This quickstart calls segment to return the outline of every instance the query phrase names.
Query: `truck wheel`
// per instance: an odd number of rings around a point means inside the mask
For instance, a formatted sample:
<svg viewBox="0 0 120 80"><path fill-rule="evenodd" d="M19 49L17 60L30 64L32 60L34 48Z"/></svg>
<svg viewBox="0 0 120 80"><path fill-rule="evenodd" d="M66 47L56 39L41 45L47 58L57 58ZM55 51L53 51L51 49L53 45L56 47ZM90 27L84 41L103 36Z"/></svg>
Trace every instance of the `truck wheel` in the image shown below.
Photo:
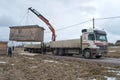
<svg viewBox="0 0 120 80"><path fill-rule="evenodd" d="M73 54L66 54L69 56L73 56Z"/></svg>
<svg viewBox="0 0 120 80"><path fill-rule="evenodd" d="M59 52L59 56L64 56L65 54L64 55L64 50L63 49L59 49L58 54Z"/></svg>
<svg viewBox="0 0 120 80"><path fill-rule="evenodd" d="M29 49L29 53L32 53L32 51L33 50Z"/></svg>
<svg viewBox="0 0 120 80"><path fill-rule="evenodd" d="M52 51L53 55L58 55L58 51L59 50L55 49Z"/></svg>
<svg viewBox="0 0 120 80"><path fill-rule="evenodd" d="M85 50L84 53L84 58L88 59L91 58L91 54L90 50Z"/></svg>
<svg viewBox="0 0 120 80"><path fill-rule="evenodd" d="M97 59L101 58L103 56L96 56Z"/></svg>

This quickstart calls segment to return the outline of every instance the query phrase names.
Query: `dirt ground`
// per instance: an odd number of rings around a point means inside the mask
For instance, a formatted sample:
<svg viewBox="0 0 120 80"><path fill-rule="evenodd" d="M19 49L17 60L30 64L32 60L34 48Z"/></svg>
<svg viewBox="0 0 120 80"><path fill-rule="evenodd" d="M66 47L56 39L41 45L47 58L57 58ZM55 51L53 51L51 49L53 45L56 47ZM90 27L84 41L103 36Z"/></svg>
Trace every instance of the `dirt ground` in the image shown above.
<svg viewBox="0 0 120 80"><path fill-rule="evenodd" d="M114 65L107 65L96 63L89 62L85 61L80 61L72 59L62 59L62 60L58 58L54 57L50 57L49 55L35 54L30 54L17 49L13 52L13 56L11 57L6 56L8 55L0 55L0 80L120 80L120 66Z"/></svg>
<svg viewBox="0 0 120 80"><path fill-rule="evenodd" d="M108 51L108 57L115 58L120 58L120 47L118 46L111 46L113 47L109 47L108 49L109 53Z"/></svg>

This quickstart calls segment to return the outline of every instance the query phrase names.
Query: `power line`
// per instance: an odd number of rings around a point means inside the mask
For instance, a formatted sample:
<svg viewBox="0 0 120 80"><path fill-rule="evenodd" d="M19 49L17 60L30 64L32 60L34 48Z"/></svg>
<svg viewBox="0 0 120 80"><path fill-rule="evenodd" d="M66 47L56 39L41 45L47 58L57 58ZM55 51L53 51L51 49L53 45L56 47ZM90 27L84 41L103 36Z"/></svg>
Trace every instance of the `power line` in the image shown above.
<svg viewBox="0 0 120 80"><path fill-rule="evenodd" d="M78 24L79 25L92 21L96 20L100 20L113 19L120 18L120 16L113 16L115 17L111 17L99 18L94 18L94 20L92 19L82 22L78 23L68 26L58 29L55 30L58 31L70 28L74 26L75 28ZM50 33L50 31L46 31L48 32L44 32L46 33Z"/></svg>
<svg viewBox="0 0 120 80"><path fill-rule="evenodd" d="M115 17L111 17L99 18L94 19L96 20L102 20L109 19L113 19L120 18L120 16L113 16Z"/></svg>
<svg viewBox="0 0 120 80"><path fill-rule="evenodd" d="M90 21L93 21L94 22L94 20L102 20L109 19L113 19L120 18L120 16L113 16L115 17L111 17L99 18L93 18L93 20L92 19L79 23L73 25L67 26L63 28L58 29L55 31L57 31L69 28L75 26L86 23ZM93 23L93 24L94 24L95 23Z"/></svg>
<svg viewBox="0 0 120 80"><path fill-rule="evenodd" d="M93 20L89 20L82 22L78 23L68 26L67 26L63 28L58 29L55 31L59 31L65 29L70 28L74 26L75 28L78 24L79 25L86 23L90 21L91 21Z"/></svg>
<svg viewBox="0 0 120 80"><path fill-rule="evenodd" d="M92 21L92 19L82 22L78 23L68 26L58 29L55 30L58 31L63 30L69 28L70 28L74 26L75 28L78 24L79 25ZM46 32L46 33L50 33L48 32L50 31Z"/></svg>

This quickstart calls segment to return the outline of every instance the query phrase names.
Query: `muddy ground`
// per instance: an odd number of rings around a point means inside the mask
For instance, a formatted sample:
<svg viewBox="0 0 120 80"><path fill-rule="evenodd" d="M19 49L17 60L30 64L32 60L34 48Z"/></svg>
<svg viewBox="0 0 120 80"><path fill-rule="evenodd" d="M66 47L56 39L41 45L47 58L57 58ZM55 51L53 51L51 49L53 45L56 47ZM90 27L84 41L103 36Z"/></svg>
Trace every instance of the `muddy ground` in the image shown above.
<svg viewBox="0 0 120 80"><path fill-rule="evenodd" d="M27 53L17 49L13 52L13 56L12 57L8 57L5 53L5 55L0 55L0 80L120 80L120 67L119 65L115 65L109 64L108 65L99 63L95 63L87 61L79 61L75 59L65 59L67 58L60 59L56 57L52 57L48 55L37 54L37 55Z"/></svg>

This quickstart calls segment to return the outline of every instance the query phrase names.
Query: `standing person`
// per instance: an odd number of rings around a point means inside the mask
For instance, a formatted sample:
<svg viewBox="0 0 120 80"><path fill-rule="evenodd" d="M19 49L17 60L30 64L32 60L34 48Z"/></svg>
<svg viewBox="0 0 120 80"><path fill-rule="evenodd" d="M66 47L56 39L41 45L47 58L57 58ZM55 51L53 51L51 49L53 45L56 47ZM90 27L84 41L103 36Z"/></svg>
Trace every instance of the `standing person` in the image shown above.
<svg viewBox="0 0 120 80"><path fill-rule="evenodd" d="M13 52L14 50L14 45L12 48Z"/></svg>
<svg viewBox="0 0 120 80"><path fill-rule="evenodd" d="M10 46L8 49L8 56L11 57L12 55L12 48Z"/></svg>

